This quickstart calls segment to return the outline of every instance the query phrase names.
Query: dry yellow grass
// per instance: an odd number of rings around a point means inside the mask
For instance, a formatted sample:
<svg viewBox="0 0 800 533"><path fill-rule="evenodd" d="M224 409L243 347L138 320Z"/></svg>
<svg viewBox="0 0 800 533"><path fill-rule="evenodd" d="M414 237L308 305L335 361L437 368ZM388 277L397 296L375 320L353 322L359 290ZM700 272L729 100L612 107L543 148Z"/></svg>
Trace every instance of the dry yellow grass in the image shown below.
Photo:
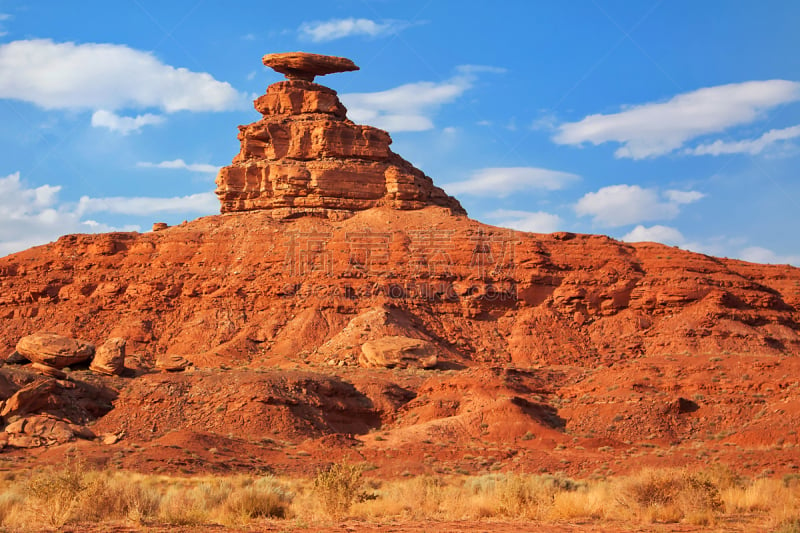
<svg viewBox="0 0 800 533"><path fill-rule="evenodd" d="M800 533L800 481L796 477L743 479L722 468L699 473L679 469L645 470L634 475L603 480L575 481L562 476L501 473L473 476L424 476L394 480L363 479L360 465L337 465L318 474L315 479L281 479L270 476L241 476L178 478L113 471L91 471L78 464L59 469L47 469L30 473L6 474L0 481L0 527L10 530L57 528L65 524L96 523L122 523L144 525L245 525L267 520L292 520L308 524L326 524L343 517L371 522L429 520L529 520L542 523L573 521L598 524L641 524L679 522L708 527L732 519L749 521L755 528L791 533Z"/></svg>

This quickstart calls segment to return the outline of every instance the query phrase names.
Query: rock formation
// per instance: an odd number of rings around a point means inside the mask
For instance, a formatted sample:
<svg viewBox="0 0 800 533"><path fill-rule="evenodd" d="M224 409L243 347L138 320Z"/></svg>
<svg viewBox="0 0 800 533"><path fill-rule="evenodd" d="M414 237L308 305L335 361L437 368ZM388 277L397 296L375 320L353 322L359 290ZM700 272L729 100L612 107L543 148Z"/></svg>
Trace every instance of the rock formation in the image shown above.
<svg viewBox="0 0 800 533"><path fill-rule="evenodd" d="M124 370L124 366L126 351L126 344L127 342L125 338L116 337L109 339L98 348L93 358L89 368L95 372L108 375L121 375Z"/></svg>
<svg viewBox="0 0 800 533"><path fill-rule="evenodd" d="M360 70L351 60L345 58L300 52L292 52L290 53L282 53L268 54L263 57L263 63L277 72L284 74L287 79L313 82L315 77L340 72Z"/></svg>
<svg viewBox="0 0 800 533"><path fill-rule="evenodd" d="M427 369L435 367L437 363L436 346L429 342L421 339L410 338L402 336L388 336L365 342L361 347L361 355L358 362L365 367L408 368L423 368Z"/></svg>
<svg viewBox="0 0 800 533"><path fill-rule="evenodd" d="M26 358L60 366L59 360L38 358L21 338L45 330L99 344L110 338L126 339L125 377L105 376L76 365L66 379L44 380L27 363L0 367L0 410L6 429L0 438L18 465L35 461L37 452L27 447L80 438L87 426L106 443L76 442L82 452L130 469L309 471L343 457L376 465L381 474L431 473L432 465L454 471L558 470L583 475L594 470L617 473L646 464L709 463L697 450L712 441L713 461L745 464L753 475L769 468L782 475L796 467L800 435L785 429L800 426L800 269L717 258L654 243L624 243L601 235L523 233L491 226L466 218L457 203L391 150L386 132L349 122L334 92L310 81L347 63L301 56L267 59L294 79L272 85L255 103L265 118L241 129L242 152L218 176L222 214L148 232L64 236L56 242L0 258L0 354L24 353Z"/></svg>
<svg viewBox="0 0 800 533"><path fill-rule="evenodd" d="M241 149L231 165L221 169L216 181L223 213L267 208L278 218L312 214L343 219L358 211L381 206L405 210L422 208L429 205L443 206L458 214L465 214L457 200L448 196L422 172L390 150L391 139L388 133L373 127L357 125L346 118L346 110L332 89L313 83L313 76L358 69L352 62L343 58L295 53L266 55L263 63L288 76L288 80L269 85L266 94L255 100L255 108L264 116L261 120L240 128Z"/></svg>
<svg viewBox="0 0 800 533"><path fill-rule="evenodd" d="M17 352L32 362L60 369L74 364L83 362L91 358L96 348L90 343L66 337L58 334L46 332L40 332L20 338L16 348Z"/></svg>
<svg viewBox="0 0 800 533"><path fill-rule="evenodd" d="M177 372L185 370L191 366L191 363L181 356L166 354L167 355L159 355L156 359L154 367L159 370L171 372Z"/></svg>
<svg viewBox="0 0 800 533"><path fill-rule="evenodd" d="M39 411L51 405L54 401L53 393L57 390L57 382L51 379L45 379L33 383L17 391L10 397L4 401L0 410L0 416L7 419L13 416L22 416L30 413Z"/></svg>

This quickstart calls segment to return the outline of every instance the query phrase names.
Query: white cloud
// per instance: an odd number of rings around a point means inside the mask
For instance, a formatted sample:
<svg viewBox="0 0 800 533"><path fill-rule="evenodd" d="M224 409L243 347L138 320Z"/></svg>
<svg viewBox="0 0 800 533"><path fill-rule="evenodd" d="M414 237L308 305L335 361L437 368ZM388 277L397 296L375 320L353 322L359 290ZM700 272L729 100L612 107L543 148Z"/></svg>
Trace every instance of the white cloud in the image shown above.
<svg viewBox="0 0 800 533"><path fill-rule="evenodd" d="M593 216L593 223L605 226L614 227L654 220L672 219L679 213L681 205L694 202L704 197L702 193L695 191L668 191L661 195L654 189L646 189L636 185L629 185L621 184L602 188L596 192L587 193L580 199L575 206L576 213L580 216Z"/></svg>
<svg viewBox="0 0 800 533"><path fill-rule="evenodd" d="M717 140L712 143L702 144L694 148L688 149L684 152L693 155L714 155L742 153L757 155L775 143L800 137L800 125L790 127L781 129L773 129L754 139L730 142L725 142L721 140Z"/></svg>
<svg viewBox="0 0 800 533"><path fill-rule="evenodd" d="M208 73L194 72L164 64L151 54L121 45L92 43L78 44L72 42L56 43L48 39L16 41L0 45L0 98L10 98L29 102L46 109L103 109L112 111L123 109L158 108L168 113L180 111L218 111L241 108L247 99L226 82L217 81Z"/></svg>
<svg viewBox="0 0 800 533"><path fill-rule="evenodd" d="M764 264L788 264L800 267L800 255L780 255L769 249L758 246L742 247L744 240L740 238L717 238L704 242L688 242L679 230L668 226L656 225L649 227L638 225L621 239L627 242L657 242L669 245L678 246L683 249L714 256L738 258L745 261Z"/></svg>
<svg viewBox="0 0 800 533"><path fill-rule="evenodd" d="M432 117L441 106L457 99L472 86L478 73L485 72L501 72L505 70L492 67L473 65L463 65L457 68L458 74L450 79L442 82L434 82L424 81L406 84L383 91L368 93L352 93L339 95L348 110L348 116L357 123L366 123L392 132L409 131L421 131L433 129L434 125Z"/></svg>
<svg viewBox="0 0 800 533"><path fill-rule="evenodd" d="M498 67L489 65L471 64L464 64L456 66L456 70L463 75L472 75L482 73L487 73L502 74L507 72L507 69L503 67Z"/></svg>
<svg viewBox="0 0 800 533"><path fill-rule="evenodd" d="M58 203L58 197L61 187L46 185L30 189L21 181L19 172L0 178L0 257L8 254L51 241L66 233L79 233L113 231L113 227L90 220L82 221L79 214ZM131 230L133 227L127 227L123 230Z"/></svg>
<svg viewBox="0 0 800 533"><path fill-rule="evenodd" d="M156 125L164 122L165 117L148 113L143 115L138 115L134 117L121 116L106 110L99 110L93 113L90 124L94 127L104 127L114 132L118 132L124 135L133 132L137 132L143 127L147 125Z"/></svg>
<svg viewBox="0 0 800 533"><path fill-rule="evenodd" d="M755 246L742 249L738 256L745 261L757 263L780 264L789 264L797 266L800 266L800 255L781 255L777 254L771 250L762 247Z"/></svg>
<svg viewBox="0 0 800 533"><path fill-rule="evenodd" d="M563 224L563 220L557 215L544 212L533 212L517 210L509 210L501 209L489 213L485 215L486 218L496 220L496 225L515 229L521 231L539 233L551 233L559 230Z"/></svg>
<svg viewBox="0 0 800 533"><path fill-rule="evenodd" d="M145 162L138 162L136 166L143 168L176 169L180 169L187 170L191 172L208 173L214 173L218 172L220 167L214 165L198 163L187 163L182 159L175 159L177 160L165 161L159 163Z"/></svg>
<svg viewBox="0 0 800 533"><path fill-rule="evenodd" d="M750 123L757 119L762 112L776 106L800 99L800 83L786 80L768 80L764 81L751 81L705 88L675 96L666 102L644 104L630 107L618 113L589 115L580 121L562 124L553 139L556 143L575 145L590 142L595 145L607 142L617 142L623 145L615 151L616 157L639 159L664 155L682 147L686 142L702 135L718 132L733 126Z"/></svg>
<svg viewBox="0 0 800 533"><path fill-rule="evenodd" d="M656 225L650 227L646 227L638 224L635 228L622 237L622 240L628 242L655 242L673 245L681 245L685 243L685 239L681 232L674 228L668 226Z"/></svg>
<svg viewBox="0 0 800 533"><path fill-rule="evenodd" d="M406 84L389 90L371 93L351 93L341 95L341 99L348 110L349 118L358 123L367 123L389 131L420 131L432 129L434 125L431 116L441 105L452 102L464 93L472 85L464 79L456 78L440 83L430 82L419 82Z"/></svg>
<svg viewBox="0 0 800 533"><path fill-rule="evenodd" d="M323 21L305 22L299 27L300 38L314 42L325 42L353 36L377 37L395 34L410 26L406 21L390 20L379 22L364 18L346 18L344 19L334 19Z"/></svg>
<svg viewBox="0 0 800 533"><path fill-rule="evenodd" d="M118 228L84 217L88 213L110 213L134 215L149 215L159 213L177 213L210 214L218 211L218 202L212 192L173 198L93 198L83 197L78 204L59 201L60 186L44 185L32 188L25 185L18 172L5 177L0 177L0 256L52 241L65 234L74 233L92 233L114 231L140 231L140 226L128 225Z"/></svg>
<svg viewBox="0 0 800 533"><path fill-rule="evenodd" d="M680 231L670 226L656 225L648 227L638 225L620 239L632 243L645 242L655 242L678 247L685 250L717 257L730 257L756 263L777 264L789 264L800 267L800 255L780 255L771 250L758 246L743 247L747 241L743 238L726 236L722 237L715 237L705 241L688 241Z"/></svg>
<svg viewBox="0 0 800 533"><path fill-rule="evenodd" d="M531 124L531 129L537 131L553 131L557 129L557 125L558 121L557 117L553 112L542 112L541 116L533 120Z"/></svg>
<svg viewBox="0 0 800 533"><path fill-rule="evenodd" d="M689 190L691 191L668 190L664 192L664 196L671 202L677 204L688 204L693 203L705 197L706 195L698 191Z"/></svg>
<svg viewBox="0 0 800 533"><path fill-rule="evenodd" d="M214 193L209 192L179 197L166 198L150 197L111 197L101 198L81 197L77 207L77 212L81 214L102 212L129 215L150 215L160 213L211 213L219 210L219 202Z"/></svg>
<svg viewBox="0 0 800 533"><path fill-rule="evenodd" d="M497 197L505 197L515 192L534 189L557 190L580 178L576 174L533 167L498 167L496 168L485 168L477 171L467 180L449 183L443 185L449 194L457 195L461 194Z"/></svg>
<svg viewBox="0 0 800 533"><path fill-rule="evenodd" d="M716 237L706 241L687 241L681 232L674 228L668 226L656 225L649 227L639 225L623 236L621 240L634 243L641 242L656 242L679 247L686 250L718 257L726 257L737 258L749 262L765 264L788 264L800 267L800 255L780 255L769 249L759 246L741 247L746 243L746 239L729 237Z"/></svg>

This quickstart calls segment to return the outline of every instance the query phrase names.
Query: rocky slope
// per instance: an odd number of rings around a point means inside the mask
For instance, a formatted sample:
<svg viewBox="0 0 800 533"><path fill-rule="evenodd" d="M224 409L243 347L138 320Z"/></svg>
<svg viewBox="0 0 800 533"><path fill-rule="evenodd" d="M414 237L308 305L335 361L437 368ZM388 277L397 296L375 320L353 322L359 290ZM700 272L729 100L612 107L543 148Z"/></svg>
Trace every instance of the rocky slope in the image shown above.
<svg viewBox="0 0 800 533"><path fill-rule="evenodd" d="M800 348L800 270L783 266L758 266L700 255L657 244L624 244L602 236L562 234L534 235L488 226L436 206L409 212L377 207L341 221L310 217L276 221L269 212L235 213L204 218L157 232L65 236L54 243L0 259L2 318L0 347L10 353L20 337L43 329L101 343L108 337L128 338L128 352L152 362L160 352L183 355L199 366L277 359L357 364L360 345L378 335L399 335L430 340L441 348L443 360L462 365L483 362L505 362L519 365L610 362L639 356L683 353L796 354Z"/></svg>
<svg viewBox="0 0 800 533"><path fill-rule="evenodd" d="M242 151L218 177L222 214L151 232L75 235L0 259L0 353L11 354L22 336L45 330L101 344L110 338L127 340L127 372L122 376L99 376L80 366L65 381L39 377L27 366L2 368L6 411L21 389L33 386L36 409L18 410L6 417L8 456L23 462L37 456L13 449L79 439L82 453L131 468L246 468L307 469L341 454L370 461L388 472L530 468L564 469L584 473L645 463L706 461L710 448L723 460L755 469L796 469L797 434L786 429L800 425L800 269L715 258L652 243L628 244L595 235L521 233L473 221L422 173L390 151L388 133L349 122L333 91L313 83L315 64L285 67L301 77L272 85L255 104L265 118L241 129ZM175 373L157 372L155 362L168 356L187 370ZM37 437L34 428L60 421L60 438ZM30 434L12 424L35 416ZM57 448L40 456L44 460L60 457ZM765 460L759 454L766 446L774 452ZM391 346L409 347L391 355Z"/></svg>

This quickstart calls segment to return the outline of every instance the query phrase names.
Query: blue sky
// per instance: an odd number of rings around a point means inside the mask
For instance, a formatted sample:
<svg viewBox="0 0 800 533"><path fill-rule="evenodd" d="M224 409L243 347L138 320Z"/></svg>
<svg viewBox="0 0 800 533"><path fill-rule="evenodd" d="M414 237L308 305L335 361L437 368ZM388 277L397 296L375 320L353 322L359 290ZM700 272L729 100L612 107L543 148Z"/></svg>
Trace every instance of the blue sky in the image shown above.
<svg viewBox="0 0 800 533"><path fill-rule="evenodd" d="M260 118L250 102L281 76L260 64L265 53L301 50L352 58L362 70L318 79L338 91L353 120L388 129L394 140L393 148L461 200L473 219L525 230L600 233L631 241L654 240L714 255L800 265L800 53L800 4L794 1L686 0L592 0L554 1L336 0L296 2L130 1L0 1L0 255L45 242L65 233L149 228L156 221L175 223L218 212L213 183L217 167L229 164L238 149L237 126Z"/></svg>

